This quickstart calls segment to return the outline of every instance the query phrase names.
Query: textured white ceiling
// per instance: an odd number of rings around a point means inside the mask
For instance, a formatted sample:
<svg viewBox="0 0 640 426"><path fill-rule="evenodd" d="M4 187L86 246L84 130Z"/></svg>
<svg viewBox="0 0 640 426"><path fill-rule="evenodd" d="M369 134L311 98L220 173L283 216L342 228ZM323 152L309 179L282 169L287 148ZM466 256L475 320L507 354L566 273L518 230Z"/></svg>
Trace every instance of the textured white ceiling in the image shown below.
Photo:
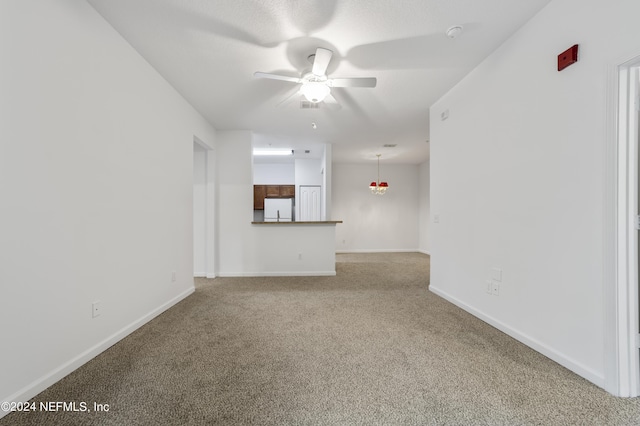
<svg viewBox="0 0 640 426"><path fill-rule="evenodd" d="M386 162L419 164L428 158L429 107L550 0L181 0L87 0L99 13L218 130L247 129L256 133L256 144L316 150L319 143L332 143L334 162L370 162L380 152ZM299 76L311 68L307 58L319 46L334 51L328 70L329 77L377 77L377 88L333 88L332 93L341 105L340 109L301 110L296 96L285 102L300 87L294 83L253 78L254 71ZM464 32L456 39L447 38L444 31L452 25L464 25ZM397 144L396 148L384 148L383 144ZM311 122L317 123L317 129L312 129Z"/></svg>

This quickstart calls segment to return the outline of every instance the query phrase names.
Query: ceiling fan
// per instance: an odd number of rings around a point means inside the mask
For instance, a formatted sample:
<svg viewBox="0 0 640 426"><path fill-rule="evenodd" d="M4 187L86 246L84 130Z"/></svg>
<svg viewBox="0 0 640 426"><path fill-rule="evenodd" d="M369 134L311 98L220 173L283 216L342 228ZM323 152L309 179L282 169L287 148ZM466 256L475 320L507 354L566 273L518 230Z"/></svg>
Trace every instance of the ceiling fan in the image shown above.
<svg viewBox="0 0 640 426"><path fill-rule="evenodd" d="M332 87L375 87L377 83L376 77L362 78L327 78L326 71L333 54L331 50L319 47L314 55L310 55L309 58L312 62L312 71L299 78L260 72L254 72L254 77L279 80L301 84L302 85L299 92L303 94L308 101L314 103L324 102L337 104L337 102L330 92Z"/></svg>

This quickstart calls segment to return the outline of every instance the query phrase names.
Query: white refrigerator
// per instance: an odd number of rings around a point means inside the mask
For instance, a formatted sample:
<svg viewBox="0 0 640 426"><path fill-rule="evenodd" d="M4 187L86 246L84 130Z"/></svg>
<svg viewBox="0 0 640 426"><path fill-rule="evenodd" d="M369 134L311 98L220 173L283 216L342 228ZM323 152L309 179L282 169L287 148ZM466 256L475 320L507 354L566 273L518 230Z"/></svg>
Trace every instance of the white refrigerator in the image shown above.
<svg viewBox="0 0 640 426"><path fill-rule="evenodd" d="M292 222L293 203L291 198L282 199L280 198L265 198L264 203L264 222Z"/></svg>

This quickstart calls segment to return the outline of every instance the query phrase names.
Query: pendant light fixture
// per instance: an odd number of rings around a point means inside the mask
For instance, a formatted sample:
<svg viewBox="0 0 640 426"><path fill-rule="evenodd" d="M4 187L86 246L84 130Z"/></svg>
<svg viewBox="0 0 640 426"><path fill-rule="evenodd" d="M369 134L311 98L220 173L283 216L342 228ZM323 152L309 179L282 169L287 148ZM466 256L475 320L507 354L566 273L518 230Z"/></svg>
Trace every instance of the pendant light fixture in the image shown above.
<svg viewBox="0 0 640 426"><path fill-rule="evenodd" d="M387 182L380 182L379 163L381 155L382 154L375 154L377 155L378 167L378 177L377 181L372 181L369 187L372 193L372 194L379 195L384 195L389 186Z"/></svg>

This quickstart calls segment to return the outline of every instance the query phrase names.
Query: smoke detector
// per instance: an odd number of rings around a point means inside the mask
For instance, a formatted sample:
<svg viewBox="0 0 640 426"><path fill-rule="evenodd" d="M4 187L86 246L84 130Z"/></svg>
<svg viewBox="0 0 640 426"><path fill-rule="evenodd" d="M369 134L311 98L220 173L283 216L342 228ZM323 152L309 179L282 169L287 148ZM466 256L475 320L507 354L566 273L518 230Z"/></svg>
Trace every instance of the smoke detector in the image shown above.
<svg viewBox="0 0 640 426"><path fill-rule="evenodd" d="M453 39L457 37L462 33L463 29L463 27L459 25L457 25L451 27L447 29L445 33L447 37Z"/></svg>

